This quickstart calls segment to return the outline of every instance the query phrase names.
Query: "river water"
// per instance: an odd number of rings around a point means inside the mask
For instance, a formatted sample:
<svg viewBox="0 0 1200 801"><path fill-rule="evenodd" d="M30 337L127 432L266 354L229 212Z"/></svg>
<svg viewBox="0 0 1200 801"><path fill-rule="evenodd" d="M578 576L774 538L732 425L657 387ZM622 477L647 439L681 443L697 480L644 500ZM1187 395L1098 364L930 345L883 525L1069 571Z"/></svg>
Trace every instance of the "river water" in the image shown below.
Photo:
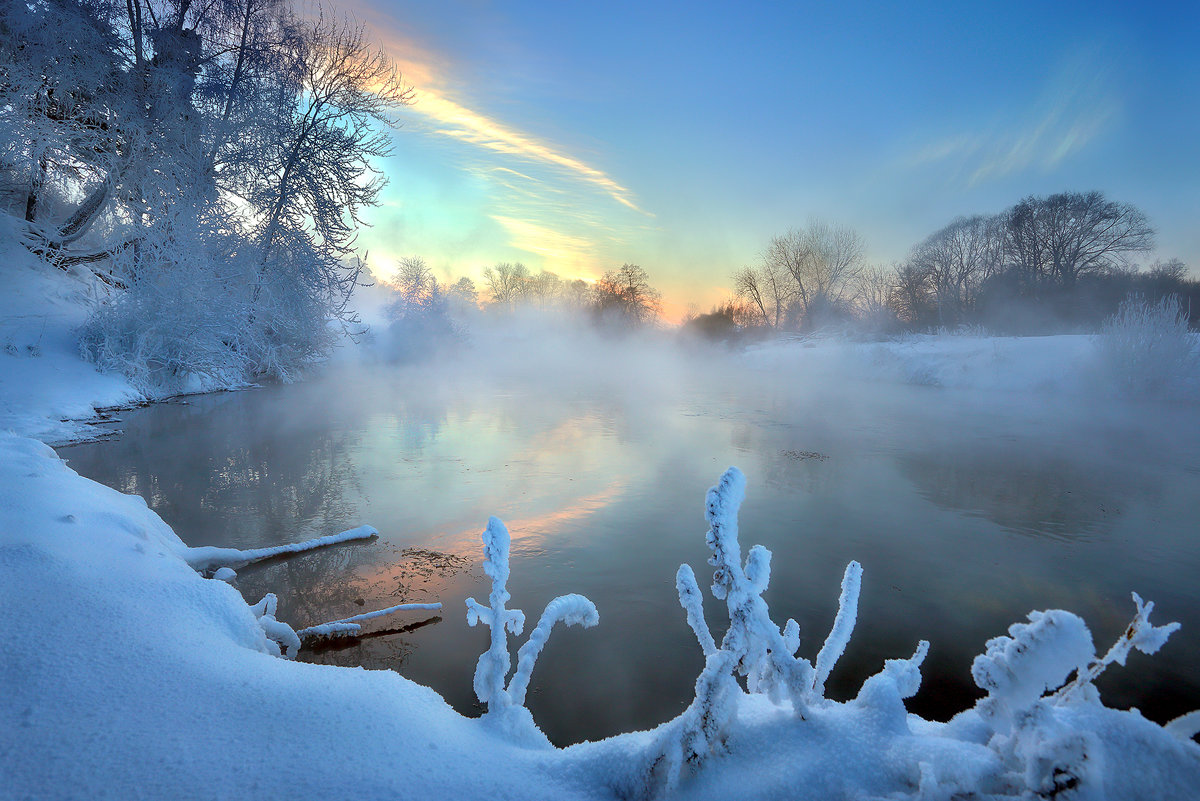
<svg viewBox="0 0 1200 801"><path fill-rule="evenodd" d="M927 717L944 720L977 698L969 667L986 642L1034 609L1064 608L1084 616L1103 651L1132 617L1131 589L1158 603L1154 620L1185 625L1158 655L1112 667L1099 683L1104 701L1161 721L1200 706L1200 617L1195 590L1199 570L1200 432L1193 406L1127 405L1081 397L1033 398L857 381L807 382L695 359L664 368L589 370L578 364L565 377L530 368L502 374L369 365L340 368L307 383L198 397L126 412L118 439L59 449L75 471L120 490L142 495L188 544L252 548L306 539L369 523L382 532L374 543L339 547L241 570L236 585L251 603L269 591L279 595L279 618L298 628L404 602L442 601L444 612L403 614L368 624L365 636L349 645L301 654L306 661L391 670L432 687L465 714L479 714L471 678L488 633L466 624L464 598L487 599L479 535L490 514L505 519L513 538L510 608L524 609L530 627L555 595L582 592L599 607L601 625L589 630L556 627L534 671L527 706L554 743L565 744L653 726L679 713L689 701L703 658L675 597L674 574L682 562L690 563L708 594L703 495L729 464L742 468L749 486L740 521L743 552L757 542L774 552L768 599L776 623L793 616L801 625L801 654L814 659L834 616L843 568L853 558L864 566L863 588L855 636L828 684L828 696L846 700L886 659L910 655L920 638L932 642L921 690L908 707ZM709 596L706 615L718 639L728 618Z"/></svg>

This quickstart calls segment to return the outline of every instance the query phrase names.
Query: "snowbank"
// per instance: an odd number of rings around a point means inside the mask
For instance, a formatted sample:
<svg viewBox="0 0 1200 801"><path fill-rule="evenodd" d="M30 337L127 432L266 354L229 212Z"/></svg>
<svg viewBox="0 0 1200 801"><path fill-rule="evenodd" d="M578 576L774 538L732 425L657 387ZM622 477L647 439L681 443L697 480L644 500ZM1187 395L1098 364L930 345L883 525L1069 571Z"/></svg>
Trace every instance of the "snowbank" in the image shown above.
<svg viewBox="0 0 1200 801"><path fill-rule="evenodd" d="M5 289L0 295L0 431L10 431L54 444L92 439L97 431L88 423L98 421L97 410L127 407L166 397L166 392L136 387L129 379L117 373L102 373L82 357L78 335L104 286L87 274L59 270L37 258L16 242L15 221L8 215L0 214L0 261L4 266ZM184 394L245 387L245 383L234 377L224 380L192 375L171 394Z"/></svg>
<svg viewBox="0 0 1200 801"><path fill-rule="evenodd" d="M5 263L5 291L0 294L0 431L9 430L55 443L89 437L88 427L80 422L94 417L96 408L132 405L146 398L121 376L102 374L82 358L75 331L87 319L89 296L94 282L51 268L16 243L9 216L0 214L0 257Z"/></svg>
<svg viewBox="0 0 1200 801"><path fill-rule="evenodd" d="M142 501L78 477L47 447L32 440L0 434L0 586L3 596L0 725L0 797L15 799L92 798L560 798L583 797L546 770L544 753L521 751L450 709L436 694L389 671L365 671L290 662L271 656L271 645L249 606L227 582L203 578L180 557L186 547Z"/></svg>
<svg viewBox="0 0 1200 801"><path fill-rule="evenodd" d="M712 736L703 759L678 763L673 797L693 799L1007 798L1174 799L1189 797L1200 784L1200 754L1187 719L1170 732L1132 712L1105 709L1089 685L1048 695L1074 667L1095 658L1086 626L1067 612L1036 614L989 643L975 670L989 697L945 725L907 715L903 702L919 686L922 649L912 658L891 660L847 704L822 699L812 670L783 669L793 655L764 653L782 642L759 597L769 577L769 554L756 547L743 567L736 539L737 497L710 493L711 544L731 611L754 608L753 622L720 643L701 637L709 678L730 677L740 658L763 692L749 694L730 682L697 683L698 696L717 700L723 725L708 730L706 716L682 717L657 729L562 749L519 745L489 718L464 719L433 692L392 673L282 661L252 609L226 581L204 578L187 564L185 545L143 502L79 477L40 442L0 434L0 587L3 594L0 724L0 772L4 798L306 798L589 799L655 795L670 786L654 780L656 757L691 720ZM858 570L847 570L841 612L827 644L836 650L852 629ZM692 571L680 570L680 625L704 626ZM1149 604L1138 609L1128 647L1158 648L1169 631L1149 625ZM768 671L807 682L772 694ZM798 642L791 624L781 636L787 651ZM787 697L804 700L803 716Z"/></svg>

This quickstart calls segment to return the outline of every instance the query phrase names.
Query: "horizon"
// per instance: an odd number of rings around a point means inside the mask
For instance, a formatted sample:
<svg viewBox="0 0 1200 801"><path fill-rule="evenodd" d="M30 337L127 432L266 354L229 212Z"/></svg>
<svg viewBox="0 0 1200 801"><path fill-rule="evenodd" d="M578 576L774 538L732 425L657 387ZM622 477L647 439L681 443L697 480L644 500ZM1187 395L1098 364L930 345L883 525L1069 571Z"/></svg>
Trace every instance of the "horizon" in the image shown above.
<svg viewBox="0 0 1200 801"><path fill-rule="evenodd" d="M959 215L998 213L1027 196L1093 190L1143 209L1158 232L1153 259L1180 258L1194 271L1200 260L1200 182L1181 180L1200 166L1194 132L1200 125L1200 104L1184 102L1200 78L1200 57L1188 50L1189 19L1200 22L1197 9L1133 9L1115 4L1044 7L1031 3L969 9L839 7L800 10L753 7L730 14L706 5L597 8L564 4L499 5L471 0L408 8L353 0L339 9L364 23L417 91L414 104L400 111L394 153L381 165L390 182L360 238L376 275L386 279L401 256L422 256L443 280L466 275L479 283L483 267L506 261L590 281L626 262L641 265L664 295L664 316L675 321L691 303L703 311L729 296L733 271L754 262L771 237L815 219L854 226L867 240L866 261L885 265L904 259L911 247Z"/></svg>

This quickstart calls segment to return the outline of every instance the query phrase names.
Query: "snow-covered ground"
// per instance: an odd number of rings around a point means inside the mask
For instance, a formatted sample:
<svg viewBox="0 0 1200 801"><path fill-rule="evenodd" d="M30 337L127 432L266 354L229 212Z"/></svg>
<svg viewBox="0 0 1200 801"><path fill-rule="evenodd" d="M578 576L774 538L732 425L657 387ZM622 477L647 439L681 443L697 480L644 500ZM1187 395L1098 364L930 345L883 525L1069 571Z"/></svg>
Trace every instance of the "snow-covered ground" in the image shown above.
<svg viewBox="0 0 1200 801"><path fill-rule="evenodd" d="M1088 685L1061 698L1041 694L1061 684L1076 665L1094 658L1090 636L1078 617L1052 612L990 643L974 672L993 696L944 725L906 715L902 702L920 684L916 660L891 661L850 703L825 701L807 685L780 689L778 705L765 694L747 695L729 679L733 645L711 651L706 672L726 681L724 696L699 681L699 701L681 718L656 730L555 750L535 737L525 718L464 719L433 692L394 673L298 663L279 658L262 621L229 583L199 575L186 561L188 549L144 503L78 476L40 442L8 434L0 436L0 575L3 589L3 700L0 704L0 770L5 798L601 798L644 795L667 785L671 767L682 774L671 796L683 798L1025 798L1032 789L1057 798L1181 799L1200 786L1200 747L1187 739L1200 721L1178 723L1178 737L1135 713L1105 709ZM755 570L749 567L730 597L755 606ZM746 643L769 630L762 604ZM805 677L807 661L778 654Z"/></svg>
<svg viewBox="0 0 1200 801"><path fill-rule="evenodd" d="M82 359L74 330L86 320L88 295L94 291L92 282L58 271L48 272L47 266L20 247L0 247L0 259L4 260L5 290L0 295L0 431L11 430L53 443L88 437L88 427L83 421L93 417L96 408L129 405L146 399L122 376L104 375ZM0 230L0 238L11 243L15 235L12 230ZM0 215L0 226L10 227L9 215Z"/></svg>
<svg viewBox="0 0 1200 801"><path fill-rule="evenodd" d="M1129 635L1099 658L1083 620L1063 611L1035 614L981 647L972 674L987 697L945 725L907 715L902 702L919 687L922 650L896 655L846 704L825 700L820 688L853 624L857 574L848 569L836 631L813 663L795 656L797 629L771 621L761 595L769 576L769 554L736 543L740 475L728 472L707 499L717 573L679 571L680 625L692 625L707 659L693 706L657 729L556 750L537 735L512 686L503 690L505 648L493 647L482 674L499 714L464 719L433 692L394 673L298 663L279 657L282 625L270 617L268 604L252 608L222 577L204 578L193 565L197 557L143 501L79 477L42 442L74 438L94 407L134 402L140 395L121 379L100 375L79 359L71 338L86 285L17 260L7 270L18 277L0 312L0 431L0 496L0 798L444 798L448 799L645 797L830 799L973 798L1183 799L1200 788L1200 717L1189 716L1163 728L1135 712L1106 709L1088 680L1068 681L1078 667L1085 678L1135 647L1154 652L1169 632L1131 602ZM961 387L1070 391L1081 373L1061 369L1091 357L1087 337L1031 340L941 337L880 344L797 343L761 348L749 357L764 367L827 360L870 380ZM712 641L696 600L710 585L729 605L733 636ZM497 529L490 527L489 576L501 575ZM563 620L588 618L581 598L558 605ZM501 581L487 607L472 607L484 624L505 595ZM731 675L738 663L750 674L750 694ZM544 639L554 620L530 630Z"/></svg>

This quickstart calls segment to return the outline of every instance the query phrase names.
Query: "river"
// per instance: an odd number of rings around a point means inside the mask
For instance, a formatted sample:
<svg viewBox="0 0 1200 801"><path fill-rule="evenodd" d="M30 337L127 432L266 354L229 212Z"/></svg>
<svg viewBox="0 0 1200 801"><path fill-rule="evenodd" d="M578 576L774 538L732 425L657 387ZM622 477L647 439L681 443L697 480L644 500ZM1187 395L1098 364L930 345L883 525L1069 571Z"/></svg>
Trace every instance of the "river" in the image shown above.
<svg viewBox="0 0 1200 801"><path fill-rule="evenodd" d="M920 638L933 643L910 711L939 720L969 706L977 696L969 666L984 644L1033 609L1064 608L1084 616L1103 651L1132 617L1131 589L1158 603L1154 622L1180 621L1185 627L1154 658L1136 654L1098 683L1109 706L1135 706L1159 722L1200 706L1200 607L1194 598L1200 555L1196 521L1200 486L1200 432L1193 407L1105 402L1083 397L1033 398L930 387L785 377L693 356L667 366L528 369L504 372L360 365L335 368L306 383L190 398L123 413L119 438L59 449L76 471L117 489L142 495L188 544L251 548L305 539L368 523L382 532L374 543L339 547L242 570L235 584L251 603L269 591L279 595L279 618L298 628L403 602L442 601L441 614L413 613L374 622L351 645L301 654L308 661L395 671L435 689L464 714L479 714L471 678L488 633L466 625L464 598L487 599L479 535L490 514L505 519L513 538L510 608L524 609L530 626L555 595L580 592L596 602L602 620L593 630L556 628L534 671L527 706L557 745L650 727L675 715L690 701L702 655L675 596L674 575L681 562L690 563L708 594L703 495L729 464L742 468L749 486L740 521L743 552L758 542L774 552L768 599L776 623L793 616L801 625L801 655L814 658L834 617L843 568L853 558L864 566L863 589L855 635L826 688L830 697L847 700L884 659L909 656ZM726 623L723 607L708 597L705 612L718 639Z"/></svg>

